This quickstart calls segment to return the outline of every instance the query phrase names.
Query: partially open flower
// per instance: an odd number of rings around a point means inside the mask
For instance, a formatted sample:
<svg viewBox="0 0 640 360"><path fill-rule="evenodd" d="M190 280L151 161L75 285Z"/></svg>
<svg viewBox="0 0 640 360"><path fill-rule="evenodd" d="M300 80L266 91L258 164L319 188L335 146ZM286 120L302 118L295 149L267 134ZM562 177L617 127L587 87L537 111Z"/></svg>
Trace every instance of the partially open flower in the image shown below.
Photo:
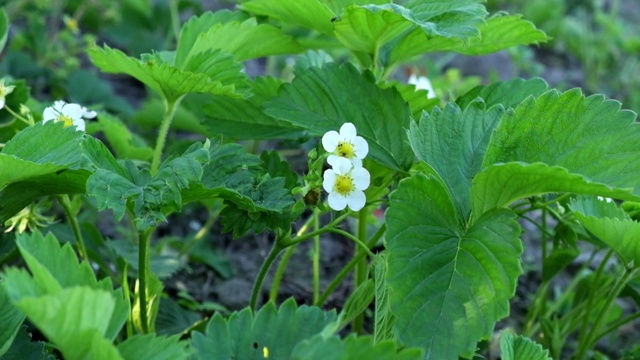
<svg viewBox="0 0 640 360"><path fill-rule="evenodd" d="M325 133L322 138L322 142L324 149L332 154L328 156L327 161L330 165L335 166L337 159L344 158L348 159L355 167L362 167L362 159L364 159L368 153L369 149L368 144L362 137L357 135L355 126L351 123L346 123L341 126L339 133L333 130Z"/></svg>
<svg viewBox="0 0 640 360"><path fill-rule="evenodd" d="M347 159L338 157L334 164L333 168L329 169L324 172L323 188L329 193L328 199L328 203L331 208L335 210L342 210L347 206L354 211L358 211L362 209L366 202L366 197L363 191L369 187L370 181L370 175L368 171L361 167L356 167Z"/></svg>
<svg viewBox="0 0 640 360"><path fill-rule="evenodd" d="M60 121L64 122L64 126L76 126L78 131L85 131L85 123L84 118L89 119L96 116L95 112L91 111L80 105L72 103L69 103L59 100L54 102L53 106L45 108L43 115L43 122L52 121Z"/></svg>
<svg viewBox="0 0 640 360"><path fill-rule="evenodd" d="M13 92L13 91L15 87L14 85L6 85L5 80L6 79L0 79L0 108L1 110L4 106L6 102L6 96Z"/></svg>

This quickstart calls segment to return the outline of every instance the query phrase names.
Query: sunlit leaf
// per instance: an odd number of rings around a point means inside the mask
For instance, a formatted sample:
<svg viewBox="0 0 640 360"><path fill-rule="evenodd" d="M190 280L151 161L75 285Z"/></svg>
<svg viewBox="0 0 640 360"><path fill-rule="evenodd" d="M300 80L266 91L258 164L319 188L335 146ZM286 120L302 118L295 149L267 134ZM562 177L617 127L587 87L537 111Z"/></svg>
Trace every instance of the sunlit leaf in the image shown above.
<svg viewBox="0 0 640 360"><path fill-rule="evenodd" d="M144 54L141 59L129 57L120 50L113 49L105 45L104 47L93 47L87 51L93 63L103 71L109 73L120 73L129 75L144 83L159 94L164 96L168 101L174 101L189 93L199 93L222 94L227 96L238 97L242 96L238 91L246 86L246 76L241 72L242 66L233 60L232 56L219 50L214 50L197 54L182 68L175 67L159 54Z"/></svg>
<svg viewBox="0 0 640 360"><path fill-rule="evenodd" d="M315 30L326 35L332 35L333 31L333 26L331 19L336 16L326 5L316 0L312 0L303 2L296 0L251 0L243 3L239 5L240 8L251 13L268 16L271 18L306 28Z"/></svg>
<svg viewBox="0 0 640 360"><path fill-rule="evenodd" d="M401 181L397 189L390 196L390 204L386 214L387 229L386 240L389 256L388 281L391 309L396 318L394 331L397 338L408 346L418 346L424 348L427 359L453 359L459 356L470 358L474 354L477 342L482 339L488 339L493 333L494 324L509 313L509 300L515 292L516 281L522 270L519 258L523 248L519 239L520 229L513 212L505 209L486 213L469 225L462 223L448 191L441 182L420 173L415 173L411 177Z"/></svg>
<svg viewBox="0 0 640 360"><path fill-rule="evenodd" d="M298 307L293 299L288 299L277 310L271 301L264 306L254 315L248 308L232 314L227 320L216 313L210 320L205 334L195 332L192 337L192 347L195 351L195 358L211 360L236 358L237 359L264 359L265 347L268 354L268 359L289 359L295 346L302 341L320 333L326 325L336 320L335 312L325 312L319 308L306 306Z"/></svg>

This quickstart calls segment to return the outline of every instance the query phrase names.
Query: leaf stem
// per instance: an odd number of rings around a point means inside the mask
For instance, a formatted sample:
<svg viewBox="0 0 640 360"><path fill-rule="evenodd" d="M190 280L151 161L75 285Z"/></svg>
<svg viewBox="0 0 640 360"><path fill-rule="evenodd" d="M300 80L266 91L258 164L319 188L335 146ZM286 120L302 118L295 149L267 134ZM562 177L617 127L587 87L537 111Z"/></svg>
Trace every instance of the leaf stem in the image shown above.
<svg viewBox="0 0 640 360"><path fill-rule="evenodd" d="M59 197L60 202L65 212L68 221L71 227L75 237L79 252L81 256L85 261L89 261L89 257L83 239L77 218L69 197L67 194L64 194Z"/></svg>
<svg viewBox="0 0 640 360"><path fill-rule="evenodd" d="M150 237L153 230L148 230L139 234L139 248L138 271L139 300L140 310L140 316L142 332L146 334L149 332L147 308L147 279L150 268L149 257L148 253L149 249Z"/></svg>
<svg viewBox="0 0 640 360"><path fill-rule="evenodd" d="M131 302L130 298L131 298L129 286L128 281L128 266L127 262L124 262L122 277L122 283L123 295L126 303L130 304ZM133 323L131 314L130 312L126 324L126 330L127 338L130 338L134 335L133 330Z"/></svg>
<svg viewBox="0 0 640 360"><path fill-rule="evenodd" d="M177 98L179 99L171 100L165 99L165 112L159 131L151 163L150 172L152 176L157 173L162 155L163 150L170 127L176 110L179 103L182 97Z"/></svg>
<svg viewBox="0 0 640 360"><path fill-rule="evenodd" d="M279 239L276 239L271 250L262 264L257 277L255 281L253 286L249 305L252 310L256 310L257 302L260 291L265 278L271 266L277 257L280 253L285 247L281 245Z"/></svg>

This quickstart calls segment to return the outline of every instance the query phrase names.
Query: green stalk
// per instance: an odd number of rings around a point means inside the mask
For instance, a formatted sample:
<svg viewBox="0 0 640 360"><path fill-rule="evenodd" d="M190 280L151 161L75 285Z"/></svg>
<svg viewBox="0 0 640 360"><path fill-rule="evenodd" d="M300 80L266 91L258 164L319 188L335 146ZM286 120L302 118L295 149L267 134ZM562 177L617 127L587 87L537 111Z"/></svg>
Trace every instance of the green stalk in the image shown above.
<svg viewBox="0 0 640 360"><path fill-rule="evenodd" d="M320 233L313 237L313 247L312 264L313 268L313 303L317 300L320 294ZM312 214L314 231L319 229L319 214L316 208Z"/></svg>
<svg viewBox="0 0 640 360"><path fill-rule="evenodd" d="M276 240L272 248L263 263L260 269L257 277L254 283L252 290L250 301L250 307L252 310L256 310L258 297L263 283L266 276L271 266L276 259L279 254L284 248L279 242L280 241Z"/></svg>
<svg viewBox="0 0 640 360"><path fill-rule="evenodd" d="M624 274L617 282L612 291L610 291L605 301L604 305L598 314L589 332L585 338L585 342L579 346L580 351L577 357L579 359L586 358L586 353L590 347L591 349L599 339L596 336L600 330L600 328L614 301L624 287L637 271L639 269L629 269L625 268Z"/></svg>
<svg viewBox="0 0 640 360"><path fill-rule="evenodd" d="M128 281L128 264L124 261L124 265L122 277L122 283L123 295L126 302L130 304L131 300L130 291ZM132 317L130 311L126 324L126 328L127 338L131 338L134 334L133 329L133 324Z"/></svg>
<svg viewBox="0 0 640 360"><path fill-rule="evenodd" d="M150 238L152 231L150 230L139 234L139 248L138 271L139 298L141 323L142 330L144 334L149 333L147 307L147 278L150 271L149 253L149 248Z"/></svg>
<svg viewBox="0 0 640 360"><path fill-rule="evenodd" d="M165 112L159 131L154 152L151 163L150 172L152 176L157 173L168 133L176 110L179 104L182 97L176 99L171 101L165 99Z"/></svg>
<svg viewBox="0 0 640 360"><path fill-rule="evenodd" d="M64 194L59 197L60 202L65 212L68 221L71 227L75 237L78 247L79 252L81 256L84 260L89 261L89 257L84 243L80 228L69 197L67 194Z"/></svg>
<svg viewBox="0 0 640 360"><path fill-rule="evenodd" d="M269 297L269 301L274 303L276 302L279 289L284 273L287 267L289 261L295 250L297 246L294 245L287 248L282 258L279 263L275 274L273 279Z"/></svg>
<svg viewBox="0 0 640 360"><path fill-rule="evenodd" d="M363 283L366 281L367 275L367 263L362 255L362 259L357 262L355 270L355 276L354 291ZM359 212L358 221L358 237L362 242L367 236L367 219L368 213L365 208ZM352 323L353 331L359 334L364 334L364 311L355 317ZM355 251L354 257L359 257L359 255L364 254L371 253L367 247L367 252L363 251L361 247L357 247Z"/></svg>

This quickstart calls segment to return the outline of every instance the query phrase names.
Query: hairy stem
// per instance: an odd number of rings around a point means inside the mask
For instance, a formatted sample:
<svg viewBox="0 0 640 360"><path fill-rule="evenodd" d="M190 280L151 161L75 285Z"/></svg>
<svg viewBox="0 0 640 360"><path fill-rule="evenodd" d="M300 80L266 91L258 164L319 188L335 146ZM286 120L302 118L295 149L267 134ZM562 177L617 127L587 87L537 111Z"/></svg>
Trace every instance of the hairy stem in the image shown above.
<svg viewBox="0 0 640 360"><path fill-rule="evenodd" d="M173 100L165 100L165 112L159 131L152 159L150 171L151 175L155 175L157 173L168 133L177 107L181 99L181 98Z"/></svg>
<svg viewBox="0 0 640 360"><path fill-rule="evenodd" d="M279 242L280 241L276 240L272 248L263 263L260 269L257 277L255 281L253 286L249 305L251 309L256 310L258 298L262 285L267 274L271 266L277 257L284 248Z"/></svg>
<svg viewBox="0 0 640 360"><path fill-rule="evenodd" d="M142 330L144 334L149 333L147 307L147 278L150 270L149 255L148 253L149 249L150 236L153 231L148 231L139 234L139 251L138 276L140 315Z"/></svg>
<svg viewBox="0 0 640 360"><path fill-rule="evenodd" d="M61 204L64 210L68 221L71 227L75 237L80 255L85 261L89 261L89 257L83 239L79 225L70 200L69 196L65 194L59 197Z"/></svg>

